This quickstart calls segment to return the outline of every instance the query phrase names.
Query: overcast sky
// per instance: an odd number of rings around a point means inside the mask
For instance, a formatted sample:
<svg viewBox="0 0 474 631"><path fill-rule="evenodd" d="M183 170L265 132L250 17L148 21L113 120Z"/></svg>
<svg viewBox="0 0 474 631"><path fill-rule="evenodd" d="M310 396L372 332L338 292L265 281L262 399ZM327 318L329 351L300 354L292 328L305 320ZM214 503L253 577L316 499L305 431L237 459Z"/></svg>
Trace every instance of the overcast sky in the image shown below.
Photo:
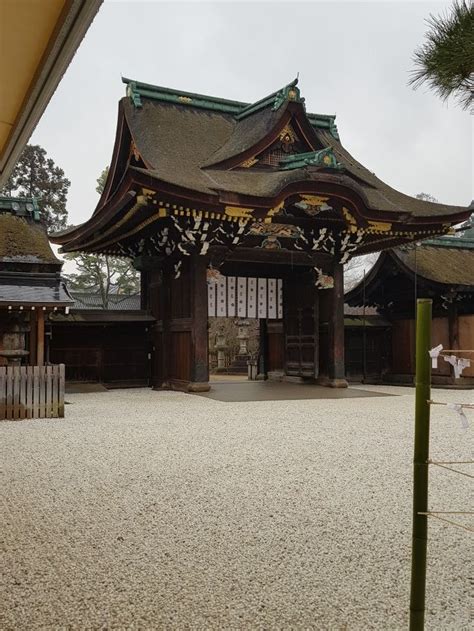
<svg viewBox="0 0 474 631"><path fill-rule="evenodd" d="M309 112L335 113L342 142L355 157L387 183L410 195L425 191L445 203L468 205L473 197L472 118L454 102L444 103L426 88L415 91L407 85L414 50L423 40L428 14L444 11L450 2L202 2L129 2L105 1L29 142L42 145L71 181L68 205L70 223L77 224L89 219L97 203L96 178L110 161L115 133L118 100L126 92L120 76L169 87L249 102L255 101L287 84L299 71L301 91Z"/></svg>

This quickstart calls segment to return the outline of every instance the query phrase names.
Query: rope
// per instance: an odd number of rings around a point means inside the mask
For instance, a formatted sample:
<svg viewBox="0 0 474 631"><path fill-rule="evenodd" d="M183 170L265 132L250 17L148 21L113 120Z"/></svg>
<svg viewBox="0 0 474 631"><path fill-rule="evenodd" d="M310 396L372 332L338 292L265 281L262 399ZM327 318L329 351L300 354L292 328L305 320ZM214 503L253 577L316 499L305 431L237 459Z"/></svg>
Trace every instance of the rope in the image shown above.
<svg viewBox="0 0 474 631"><path fill-rule="evenodd" d="M474 404L468 404L464 403L456 404L449 404L445 402L439 402L431 400L427 400L428 405L441 405L445 406L450 405L458 405L462 408L470 409L474 409Z"/></svg>
<svg viewBox="0 0 474 631"><path fill-rule="evenodd" d="M442 349L444 350L440 351L440 354L453 353L474 353L474 350L468 350L450 349Z"/></svg>
<svg viewBox="0 0 474 631"><path fill-rule="evenodd" d="M473 515L474 513L474 511L429 511L430 514L456 514L469 515Z"/></svg>
<svg viewBox="0 0 474 631"><path fill-rule="evenodd" d="M460 471L444 465L438 462L433 462L435 461L428 460L427 463L433 465L438 466L452 472L459 473L457 474L463 475L469 478L474 479L474 475L472 475L463 471Z"/></svg>
<svg viewBox="0 0 474 631"><path fill-rule="evenodd" d="M474 464L474 461L434 461L429 460L426 462L430 463L437 464Z"/></svg>
<svg viewBox="0 0 474 631"><path fill-rule="evenodd" d="M472 528L445 518L438 515L430 511L428 512L422 512L418 513L420 515L424 515L428 517L433 517L439 520L447 523L454 526L468 531L474 533L474 528Z"/></svg>

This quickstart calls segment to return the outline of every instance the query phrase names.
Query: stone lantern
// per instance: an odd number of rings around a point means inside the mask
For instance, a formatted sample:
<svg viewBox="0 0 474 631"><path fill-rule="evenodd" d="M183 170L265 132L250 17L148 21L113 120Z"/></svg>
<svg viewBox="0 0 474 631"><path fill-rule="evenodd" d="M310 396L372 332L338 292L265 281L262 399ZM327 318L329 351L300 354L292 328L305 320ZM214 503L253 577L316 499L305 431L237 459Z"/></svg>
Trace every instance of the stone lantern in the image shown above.
<svg viewBox="0 0 474 631"><path fill-rule="evenodd" d="M215 348L217 351L217 370L223 370L226 368L225 363L225 351L227 347L226 339L224 334L221 330L216 336Z"/></svg>
<svg viewBox="0 0 474 631"><path fill-rule="evenodd" d="M237 339L239 340L239 356L248 356L248 348L249 332L250 322L245 319L240 319L236 321L238 329Z"/></svg>
<svg viewBox="0 0 474 631"><path fill-rule="evenodd" d="M25 350L25 333L29 331L29 326L23 315L9 314L1 321L3 322L0 347L0 356L7 361L7 365L16 366L21 365L21 360L29 355L29 351Z"/></svg>

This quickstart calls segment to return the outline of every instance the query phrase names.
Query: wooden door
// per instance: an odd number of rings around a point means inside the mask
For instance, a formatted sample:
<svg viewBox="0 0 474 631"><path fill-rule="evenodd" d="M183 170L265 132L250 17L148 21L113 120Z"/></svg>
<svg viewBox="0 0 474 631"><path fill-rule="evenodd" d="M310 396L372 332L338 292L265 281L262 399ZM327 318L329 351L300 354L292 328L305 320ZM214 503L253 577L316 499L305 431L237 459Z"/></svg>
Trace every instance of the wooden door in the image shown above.
<svg viewBox="0 0 474 631"><path fill-rule="evenodd" d="M318 309L318 293L313 284L306 279L285 282L284 301L284 328L285 350L285 371L287 375L301 377L314 378L318 376L318 328L319 324Z"/></svg>

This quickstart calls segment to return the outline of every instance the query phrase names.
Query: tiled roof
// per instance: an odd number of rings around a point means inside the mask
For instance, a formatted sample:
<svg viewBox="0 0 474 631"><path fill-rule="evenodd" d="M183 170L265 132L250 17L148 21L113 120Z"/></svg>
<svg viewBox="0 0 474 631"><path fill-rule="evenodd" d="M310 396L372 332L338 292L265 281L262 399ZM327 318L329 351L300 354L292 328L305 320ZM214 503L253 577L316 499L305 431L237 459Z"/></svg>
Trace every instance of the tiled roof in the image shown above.
<svg viewBox="0 0 474 631"><path fill-rule="evenodd" d="M36 274L4 272L0 272L0 304L3 306L20 306L24 305L33 306L72 306L73 300L64 281L60 278L59 274Z"/></svg>
<svg viewBox="0 0 474 631"><path fill-rule="evenodd" d="M71 292L74 302L73 310L104 310L101 294L93 293L75 291ZM108 311L127 310L140 310L140 294L128 295L114 294L108 296Z"/></svg>

